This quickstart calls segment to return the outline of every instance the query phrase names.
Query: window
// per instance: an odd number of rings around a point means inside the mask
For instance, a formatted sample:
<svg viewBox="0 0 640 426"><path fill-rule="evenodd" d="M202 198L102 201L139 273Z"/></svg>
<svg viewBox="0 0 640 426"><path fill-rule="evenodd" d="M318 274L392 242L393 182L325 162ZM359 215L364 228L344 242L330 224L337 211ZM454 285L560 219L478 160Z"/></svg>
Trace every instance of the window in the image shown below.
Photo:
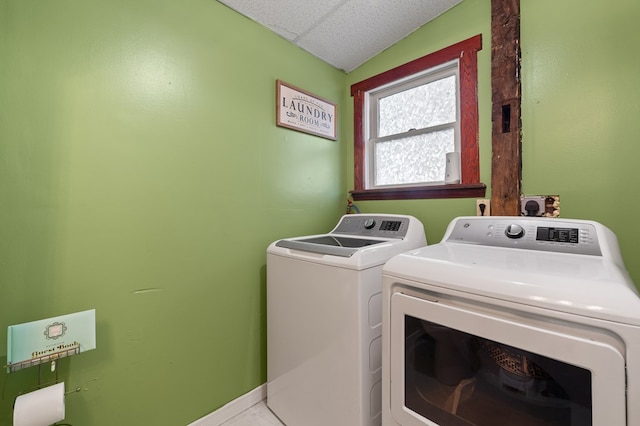
<svg viewBox="0 0 640 426"><path fill-rule="evenodd" d="M481 49L481 35L469 39L353 85L351 91L354 101L355 188L352 193L354 200L471 197L484 197L486 187L479 180L477 81L477 51ZM448 152L459 152L461 182L457 184L444 184L445 156Z"/></svg>
<svg viewBox="0 0 640 426"><path fill-rule="evenodd" d="M459 152L459 139L458 104L457 99L458 65L456 61L446 65L442 70L437 69L427 71L426 75L418 74L413 80L396 82L379 90L372 90L366 94L370 112L365 118L365 139L369 141L369 145L365 152L367 171L366 180L368 188L377 188L390 185L441 184L445 182L445 154L449 152Z"/></svg>

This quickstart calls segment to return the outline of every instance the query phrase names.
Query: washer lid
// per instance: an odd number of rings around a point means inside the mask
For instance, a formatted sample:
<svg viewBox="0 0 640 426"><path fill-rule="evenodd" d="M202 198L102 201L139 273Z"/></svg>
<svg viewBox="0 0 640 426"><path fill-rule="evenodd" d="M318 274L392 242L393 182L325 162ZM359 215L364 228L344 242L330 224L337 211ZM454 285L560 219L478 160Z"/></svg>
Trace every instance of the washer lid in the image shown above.
<svg viewBox="0 0 640 426"><path fill-rule="evenodd" d="M276 242L276 246L286 248L321 254L325 254L343 257L351 257L360 248L386 242L385 240L379 240L358 238L330 235L323 235L312 237L299 239L281 240Z"/></svg>
<svg viewBox="0 0 640 426"><path fill-rule="evenodd" d="M383 214L344 214L337 226L330 233L303 236L279 240L270 244L267 249L267 254L287 257L298 260L319 263L334 267L339 267L357 270L362 270L383 265L390 258L400 253L427 245L423 224L415 217L403 215Z"/></svg>

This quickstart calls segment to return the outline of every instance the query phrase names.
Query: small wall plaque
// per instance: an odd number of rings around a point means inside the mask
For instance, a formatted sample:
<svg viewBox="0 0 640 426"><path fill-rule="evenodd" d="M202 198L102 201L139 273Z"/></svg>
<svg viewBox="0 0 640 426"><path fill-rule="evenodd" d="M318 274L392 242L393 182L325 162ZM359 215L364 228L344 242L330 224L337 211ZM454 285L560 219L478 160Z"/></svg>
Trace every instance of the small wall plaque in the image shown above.
<svg viewBox="0 0 640 426"><path fill-rule="evenodd" d="M336 105L333 103L296 87L283 82L277 79L276 120L276 124L279 126L322 137L333 140L337 139Z"/></svg>
<svg viewBox="0 0 640 426"><path fill-rule="evenodd" d="M9 326L7 336L7 367L10 372L33 366L96 348L95 315L95 309L70 314L16 325Z"/></svg>

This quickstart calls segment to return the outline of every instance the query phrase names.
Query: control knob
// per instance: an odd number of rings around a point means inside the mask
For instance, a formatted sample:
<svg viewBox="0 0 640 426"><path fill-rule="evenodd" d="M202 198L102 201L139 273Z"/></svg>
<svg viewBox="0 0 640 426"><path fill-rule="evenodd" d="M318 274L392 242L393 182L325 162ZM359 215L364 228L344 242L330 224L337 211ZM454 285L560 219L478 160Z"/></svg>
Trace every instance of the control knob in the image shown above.
<svg viewBox="0 0 640 426"><path fill-rule="evenodd" d="M524 229L521 225L515 224L511 224L506 227L505 231L505 235L509 238L513 239L517 239L523 237L525 232L524 233Z"/></svg>
<svg viewBox="0 0 640 426"><path fill-rule="evenodd" d="M365 230L366 229L371 229L376 225L376 221L373 219L366 219L364 223Z"/></svg>

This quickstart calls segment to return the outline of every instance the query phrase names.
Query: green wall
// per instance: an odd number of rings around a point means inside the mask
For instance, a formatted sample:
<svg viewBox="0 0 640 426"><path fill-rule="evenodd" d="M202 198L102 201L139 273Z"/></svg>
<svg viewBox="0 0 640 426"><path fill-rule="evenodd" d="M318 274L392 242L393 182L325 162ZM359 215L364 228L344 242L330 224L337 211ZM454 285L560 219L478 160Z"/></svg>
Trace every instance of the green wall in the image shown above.
<svg viewBox="0 0 640 426"><path fill-rule="evenodd" d="M97 350L60 361L60 374L68 389L82 389L67 397L67 422L76 425L186 425L266 381L265 250L277 238L325 231L333 226L345 209L344 143L315 137L275 126L275 82L278 78L337 102L343 95L345 75L213 0L161 0L61 1L0 0L0 331L0 367L6 363L6 326L95 307L97 311ZM9 375L0 373L0 425L10 425L16 394L37 386L37 367ZM53 377L43 373L44 382Z"/></svg>
<svg viewBox="0 0 640 426"><path fill-rule="evenodd" d="M526 194L560 194L562 217L597 220L608 226L617 234L624 258L634 282L640 285L640 265L634 260L640 256L640 227L636 217L640 207L640 199L632 194L635 184L639 182L637 161L640 156L640 129L637 124L640 113L640 56L632 52L633 41L640 40L640 3L635 0L616 0L606 3L581 1L521 0L523 162L522 190ZM480 151L481 177L490 195L491 151L490 29L491 0L466 0L346 76L349 85L474 35L483 34L483 50L478 54L479 72ZM428 241L432 243L440 240L450 219L455 216L476 214L474 199L454 200L374 201L356 203L363 212L377 211L414 214L425 223ZM353 154L350 146L347 157L348 186L353 182ZM352 114L352 98L346 93L343 102Z"/></svg>
<svg viewBox="0 0 640 426"><path fill-rule="evenodd" d="M640 198L634 195L640 179L638 163L640 156L640 83L640 58L631 48L640 38L640 2L633 0L617 0L605 3L599 2L537 0L522 2L522 36L523 58L522 65L523 113L523 190L529 194L560 193L562 216L601 221L617 234L626 265L636 285L640 285L640 223L637 218L640 210Z"/></svg>
<svg viewBox="0 0 640 426"><path fill-rule="evenodd" d="M346 76L213 0L58 1L0 0L0 326L96 307L99 349L60 362L60 373L69 388L82 390L67 397L67 422L77 425L137 424L186 425L266 381L265 290L265 248L275 238L327 231L343 212L346 194L353 184L353 137L351 84L474 35L483 34L483 49L479 54L479 87L481 180L491 188L490 0L467 0ZM637 121L640 112L639 59L629 51L630 41L640 39L640 4L633 0L586 5L581 1L523 0L522 5L523 187L526 194L561 194L562 216L601 220L616 232L633 279L640 284L640 268L633 261L639 254L640 229L634 220L640 202L628 194L637 180L634 162L640 155ZM275 82L278 78L338 102L340 140L336 142L275 127ZM357 202L363 212L412 213L424 222L430 243L438 242L452 217L475 213L475 201L469 199ZM37 368L1 377L0 426L11 425L11 408L17 393L37 384ZM0 364L6 363L4 339L0 338Z"/></svg>

